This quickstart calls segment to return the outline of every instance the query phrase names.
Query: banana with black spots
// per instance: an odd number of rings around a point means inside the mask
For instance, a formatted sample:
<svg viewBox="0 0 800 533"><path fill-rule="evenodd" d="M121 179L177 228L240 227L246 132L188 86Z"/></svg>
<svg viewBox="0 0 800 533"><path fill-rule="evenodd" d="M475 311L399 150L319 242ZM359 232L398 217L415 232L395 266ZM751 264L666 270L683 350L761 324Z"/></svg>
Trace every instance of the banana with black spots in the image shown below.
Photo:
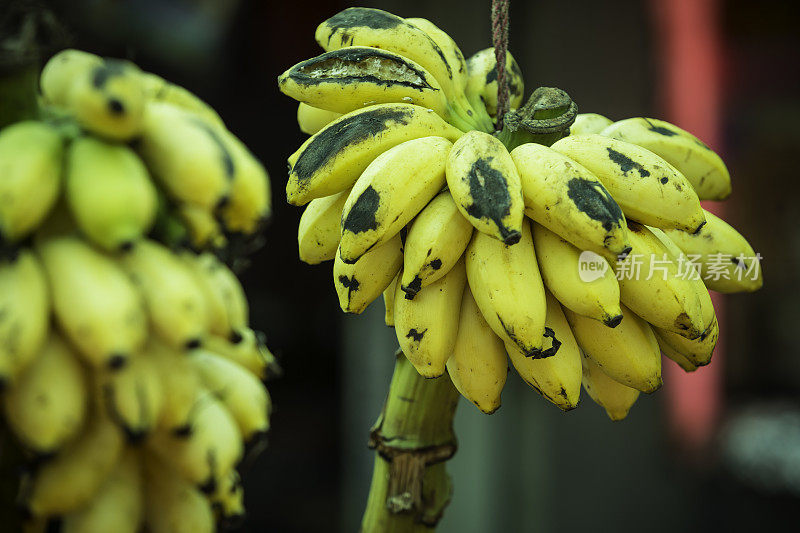
<svg viewBox="0 0 800 533"><path fill-rule="evenodd" d="M498 73L494 48L487 48L476 53L467 59L468 79L466 89L466 96L474 108L484 108L489 115L495 116L497 112L498 90ZM520 68L511 53L507 51L506 60L506 80L508 80L509 96L509 109L516 109L522 105L524 94L524 80Z"/></svg>
<svg viewBox="0 0 800 533"><path fill-rule="evenodd" d="M599 365L583 354L582 358L583 370L583 387L592 399L605 410L609 418L613 421L618 421L626 418L631 408L638 398L640 391L622 384L608 376Z"/></svg>
<svg viewBox="0 0 800 533"><path fill-rule="evenodd" d="M233 339L220 337L215 335L209 335L204 344L205 349L236 363L247 369L255 376L264 381L281 373L274 355L267 348L262 334L247 327L237 330L237 337Z"/></svg>
<svg viewBox="0 0 800 533"><path fill-rule="evenodd" d="M687 360L695 367L704 366L710 363L713 353L715 347L719 337L719 327L718 322L715 318L698 339L690 340L675 333L654 327L653 328L663 352L669 357L677 362L678 357L674 356L673 352ZM670 347L672 352L667 353Z"/></svg>
<svg viewBox="0 0 800 533"><path fill-rule="evenodd" d="M686 372L693 372L697 370L698 366L694 364L691 360L676 350L670 345L658 334L656 329L656 337L662 354L677 364Z"/></svg>
<svg viewBox="0 0 800 533"><path fill-rule="evenodd" d="M351 190L348 189L333 195L315 199L308 203L302 214L298 227L298 247L300 260L308 264L316 264L335 258L341 236L340 226L342 210Z"/></svg>
<svg viewBox="0 0 800 533"><path fill-rule="evenodd" d="M344 312L358 314L364 311L369 304L381 295L397 275L403 263L403 247L400 233L396 235L386 243L373 248L363 255L354 263L349 264L343 262L339 253L336 254L333 270L334 283L341 308Z"/></svg>

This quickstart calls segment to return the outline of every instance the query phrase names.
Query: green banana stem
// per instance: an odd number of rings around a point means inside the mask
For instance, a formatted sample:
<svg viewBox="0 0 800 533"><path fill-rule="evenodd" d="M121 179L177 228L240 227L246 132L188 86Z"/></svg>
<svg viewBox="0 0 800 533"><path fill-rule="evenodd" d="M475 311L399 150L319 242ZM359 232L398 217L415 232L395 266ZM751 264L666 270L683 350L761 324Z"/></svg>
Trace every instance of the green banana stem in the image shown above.
<svg viewBox="0 0 800 533"><path fill-rule="evenodd" d="M503 130L495 134L505 145L509 151L520 145L531 142L549 146L561 138L567 136L577 114L578 108L566 92L557 88L539 87L533 93L525 105L514 111L510 111L505 115Z"/></svg>
<svg viewBox="0 0 800 533"><path fill-rule="evenodd" d="M433 531L449 502L452 489L451 481L444 464L456 452L456 441L453 429L453 419L460 395L447 376L429 380L421 377L399 349L396 364L388 395L381 414L371 430L369 446L376 450L372 482L361 528L361 533L420 533Z"/></svg>

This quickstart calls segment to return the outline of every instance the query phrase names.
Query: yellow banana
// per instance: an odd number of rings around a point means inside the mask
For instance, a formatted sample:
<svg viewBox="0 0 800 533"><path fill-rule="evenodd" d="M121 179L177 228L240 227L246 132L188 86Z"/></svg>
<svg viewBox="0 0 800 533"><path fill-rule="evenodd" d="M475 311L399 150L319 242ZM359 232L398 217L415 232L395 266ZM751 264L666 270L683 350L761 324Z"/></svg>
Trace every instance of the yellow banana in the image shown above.
<svg viewBox="0 0 800 533"><path fill-rule="evenodd" d="M193 113L199 116L211 124L224 127L222 119L214 109L195 95L183 87L173 84L154 74L146 72L141 72L140 76L143 84L143 89L146 99L169 103Z"/></svg>
<svg viewBox="0 0 800 533"><path fill-rule="evenodd" d="M454 200L461 214L478 230L493 236L510 245L518 242L523 221L524 202L520 176L511 157L503 144L493 136L483 132L472 130L456 141L447 159L446 172L447 183Z"/></svg>
<svg viewBox="0 0 800 533"><path fill-rule="evenodd" d="M315 134L332 121L341 117L342 113L317 108L309 105L301 101L298 106L297 115L297 121L301 131L309 135Z"/></svg>
<svg viewBox="0 0 800 533"><path fill-rule="evenodd" d="M605 128L613 123L611 120L604 116L596 113L579 113L576 117L574 122L570 128L570 134L573 135L598 134Z"/></svg>
<svg viewBox="0 0 800 533"><path fill-rule="evenodd" d="M685 356L673 348L666 342L663 339L656 330L656 337L662 354L677 364L686 372L694 372L699 367L696 365Z"/></svg>
<svg viewBox="0 0 800 533"><path fill-rule="evenodd" d="M275 358L269 351L258 333L246 327L237 330L239 335L236 343L227 338L210 335L204 344L204 348L244 367L261 380L266 380L274 374L279 371Z"/></svg>
<svg viewBox="0 0 800 533"><path fill-rule="evenodd" d="M695 233L706 221L697 196L687 179L674 167L652 152L633 144L596 134L585 135L570 135L553 144L552 149L573 159L597 176L622 209L626 217L641 223L665 229L673 228Z"/></svg>
<svg viewBox="0 0 800 533"><path fill-rule="evenodd" d="M187 481L174 469L168 463L148 453L145 462L145 489L144 493L146 501L145 522L149 533L212 533L216 530L213 513L209 501L200 491Z"/></svg>
<svg viewBox="0 0 800 533"><path fill-rule="evenodd" d="M396 276L402 265L403 259L403 249L400 235L396 234L391 240L372 249L363 255L354 264L348 264L343 262L339 253L336 254L333 270L334 283L341 308L344 312L358 314L364 311L371 302L378 298Z"/></svg>
<svg viewBox="0 0 800 533"><path fill-rule="evenodd" d="M0 238L7 242L14 242L24 237L39 226L54 205L58 196L61 184L61 173L64 142L55 127L40 122L24 121L5 127L0 133L0 196L3 200L0 204Z"/></svg>
<svg viewBox="0 0 800 533"><path fill-rule="evenodd" d="M591 250L613 260L619 255L630 251L623 213L609 192L597 178L583 166L551 149L538 144L528 143L513 149L511 156L520 174L526 215L570 242L582 250Z"/></svg>
<svg viewBox="0 0 800 533"><path fill-rule="evenodd" d="M466 280L464 261L459 261L445 276L418 292L413 300L405 299L401 286L397 289L394 305L395 332L401 349L420 375L429 378L441 376L445 371L445 365L453 352L459 327L460 305Z"/></svg>
<svg viewBox="0 0 800 533"><path fill-rule="evenodd" d="M444 191L434 198L416 217L411 224L403 248L403 268L401 282L402 290L406 293L405 297L411 299L420 290L446 275L461 257L469 242L472 234L472 224L462 216L453 200L450 192Z"/></svg>
<svg viewBox="0 0 800 533"><path fill-rule="evenodd" d="M345 263L352 263L373 247L388 241L395 235L441 190L445 183L445 162L452 144L447 138L434 136L407 141L388 150L375 159L359 177L343 207L341 226L342 234L338 254Z"/></svg>
<svg viewBox="0 0 800 533"><path fill-rule="evenodd" d="M199 404L198 400L201 392L199 377L193 367L186 354L175 350L153 336L150 340L140 356L148 358L155 369L160 382L160 388L164 392L157 422L157 429L174 437L188 437L193 431L191 422L195 409Z"/></svg>
<svg viewBox="0 0 800 533"><path fill-rule="evenodd" d="M597 363L584 355L582 359L583 369L583 387L592 399L605 410L609 418L614 421L618 421L627 417L629 411L639 396L639 391L618 382L608 376Z"/></svg>
<svg viewBox="0 0 800 533"><path fill-rule="evenodd" d="M497 111L498 91L498 75L495 52L494 48L487 48L478 52L467 59L468 80L466 88L466 96L474 108L484 107L490 116L495 116ZM510 52L507 52L506 61L506 79L508 80L510 109L516 109L522 105L524 93L524 80L520 69Z"/></svg>
<svg viewBox="0 0 800 533"><path fill-rule="evenodd" d="M390 327L394 327L394 304L397 286L402 276L402 269L398 274L386 288L383 292L383 297L385 312L385 324Z"/></svg>
<svg viewBox="0 0 800 533"><path fill-rule="evenodd" d="M243 487L239 473L235 470L231 470L222 477L216 491L210 498L213 507L217 515L223 529L235 529L240 526L245 516L245 510L243 500Z"/></svg>
<svg viewBox="0 0 800 533"><path fill-rule="evenodd" d="M185 233L184 237L187 244L191 246L193 250L203 250L209 248L220 248L224 247L226 240L221 226L211 210L197 205L186 203L182 203L174 207L183 228L185 228Z"/></svg>
<svg viewBox="0 0 800 533"><path fill-rule="evenodd" d="M131 149L121 144L112 144L89 136L76 139L71 145L68 154L68 164L65 178L66 200L77 224L93 243L109 251L128 249L149 230L154 221L158 204L156 190L143 163Z"/></svg>
<svg viewBox="0 0 800 533"><path fill-rule="evenodd" d="M663 352L675 361L675 359L672 354L667 352L666 346L670 347L672 352L675 352L690 362L695 366L703 366L710 363L714 349L719 337L719 325L715 318L700 337L694 340L690 340L677 334L657 328L653 328Z"/></svg>
<svg viewBox="0 0 800 533"><path fill-rule="evenodd" d="M349 113L334 121L305 141L298 150L289 157L289 177L286 188L288 202L294 205L304 205L313 199L328 196L350 188L374 159L391 148L406 141L428 136L442 136L454 142L463 132L450 125L429 109L411 104L380 104Z"/></svg>
<svg viewBox="0 0 800 533"><path fill-rule="evenodd" d="M350 191L349 189L330 196L315 199L308 203L301 217L298 227L298 246L300 259L307 264L314 264L333 259L336 254L341 236L340 225L342 210Z"/></svg>
<svg viewBox="0 0 800 533"><path fill-rule="evenodd" d="M469 287L464 287L458 322L458 331L452 353L445 364L452 383L460 393L486 414L494 413L501 405L501 395L508 373L508 357L502 341L494 333L484 318L473 297Z"/></svg>

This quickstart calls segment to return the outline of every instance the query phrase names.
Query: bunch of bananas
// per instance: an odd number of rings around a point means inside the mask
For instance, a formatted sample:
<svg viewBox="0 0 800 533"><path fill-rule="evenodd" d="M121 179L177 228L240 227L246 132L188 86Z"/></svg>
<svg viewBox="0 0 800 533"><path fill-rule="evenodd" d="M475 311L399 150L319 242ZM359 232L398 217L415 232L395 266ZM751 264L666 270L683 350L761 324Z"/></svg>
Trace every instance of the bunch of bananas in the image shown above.
<svg viewBox="0 0 800 533"><path fill-rule="evenodd" d="M289 159L288 202L306 206L298 228L299 258L310 264L334 259L333 277L342 310L358 314L383 293L387 325L394 326L401 349L422 376L433 378L447 373L459 392L486 414L498 409L510 359L522 379L563 411L577 407L581 385L614 421L625 417L641 391L650 393L661 387L661 352L688 371L709 363L719 332L708 288L722 292L753 291L762 285L758 260L749 244L736 230L701 207L700 200L722 200L731 192L729 172L720 158L691 134L663 121L638 117L613 123L597 114L571 115L562 131L546 130L548 142L523 142L493 124L498 89L494 52L485 49L466 61L449 35L425 19L405 19L376 9L348 8L320 24L315 37L326 53L295 65L279 77L280 90L300 101L298 123L311 136ZM521 106L524 85L520 70L509 54L507 64L512 110Z"/></svg>
<svg viewBox="0 0 800 533"><path fill-rule="evenodd" d="M213 531L218 523L243 517L242 488L237 468L248 445L260 446L269 427L270 397L262 382L276 366L261 334L249 328L247 298L236 276L216 255L233 236L253 236L270 210L268 176L259 161L224 126L216 113L193 94L129 63L108 60L74 49L53 56L41 73L41 119L16 123L0 131L0 310L0 383L2 387L2 419L31 461L20 487L19 503L28 512L33 530L56 518L68 532L136 532L145 526L151 532Z"/></svg>

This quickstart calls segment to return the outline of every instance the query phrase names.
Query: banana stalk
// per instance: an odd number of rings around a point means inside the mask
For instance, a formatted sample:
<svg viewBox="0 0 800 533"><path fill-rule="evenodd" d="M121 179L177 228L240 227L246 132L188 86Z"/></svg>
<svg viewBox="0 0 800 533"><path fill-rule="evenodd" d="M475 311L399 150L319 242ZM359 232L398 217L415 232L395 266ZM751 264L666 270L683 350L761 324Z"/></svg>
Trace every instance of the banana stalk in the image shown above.
<svg viewBox="0 0 800 533"><path fill-rule="evenodd" d="M453 420L460 395L447 376L431 379L422 378L399 349L396 364L388 395L382 411L370 434L369 446L376 450L374 471L366 508L362 522L361 533L420 533L433 531L450 499L452 485L444 463L454 455L456 448Z"/></svg>

